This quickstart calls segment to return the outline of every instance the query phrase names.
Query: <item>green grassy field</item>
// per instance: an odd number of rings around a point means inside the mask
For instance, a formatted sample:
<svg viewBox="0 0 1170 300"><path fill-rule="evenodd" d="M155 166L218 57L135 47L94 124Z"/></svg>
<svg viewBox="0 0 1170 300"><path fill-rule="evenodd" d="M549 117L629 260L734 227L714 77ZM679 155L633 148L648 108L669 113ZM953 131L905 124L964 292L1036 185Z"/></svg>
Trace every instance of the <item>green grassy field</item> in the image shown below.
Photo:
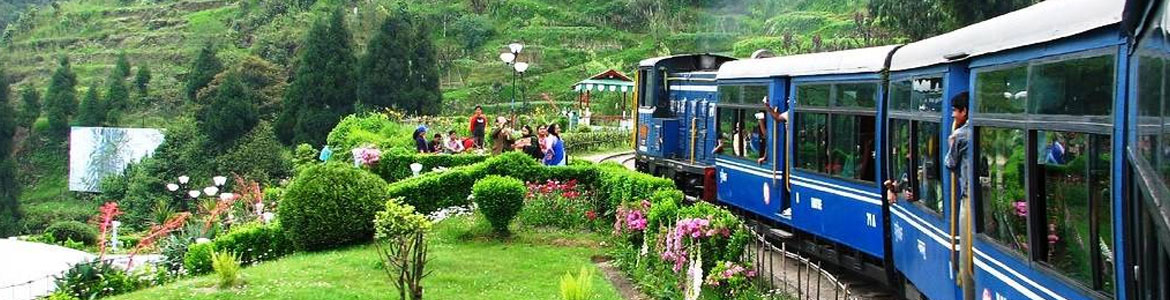
<svg viewBox="0 0 1170 300"><path fill-rule="evenodd" d="M431 299L559 299L559 279L567 272L577 273L582 266L594 268L593 287L598 299L621 299L616 291L591 262L591 256L599 254L601 237L589 233L518 229L509 241L500 241L486 237L488 229L470 218L464 217L446 220L436 225L430 237L430 262L426 267L434 272L424 280L425 297ZM315 253L302 253L243 269L244 287L222 290L214 287L216 279L213 275L195 277L170 284L120 296L113 299L380 299L394 298L396 291L383 272L374 245L365 245L339 250Z"/></svg>

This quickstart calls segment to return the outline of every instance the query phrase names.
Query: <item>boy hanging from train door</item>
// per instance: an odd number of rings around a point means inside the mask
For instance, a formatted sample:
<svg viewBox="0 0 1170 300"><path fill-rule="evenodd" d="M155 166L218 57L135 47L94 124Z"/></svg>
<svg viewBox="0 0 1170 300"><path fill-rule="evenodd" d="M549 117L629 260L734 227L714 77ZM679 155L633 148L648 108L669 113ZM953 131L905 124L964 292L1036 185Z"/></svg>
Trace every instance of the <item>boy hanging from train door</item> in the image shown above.
<svg viewBox="0 0 1170 300"><path fill-rule="evenodd" d="M961 237L959 272L958 276L962 287L964 299L970 300L975 298L971 257L972 244L972 230L970 190L971 162L968 158L972 134L972 129L968 122L969 112L969 97L967 92L962 92L952 98L951 102L953 110L952 114L955 124L959 127L948 137L949 147L948 152L945 158L945 166L950 170L957 173L957 181L958 190L955 194L960 203L959 212L959 225Z"/></svg>
<svg viewBox="0 0 1170 300"><path fill-rule="evenodd" d="M778 107L774 107L770 106L767 95L761 99L766 112L778 123L787 123L789 116L789 111L780 112ZM785 197L781 204L781 215L785 217L791 217L791 204ZM762 164L766 159L766 153L762 152L759 159L757 161L758 164ZM762 126L763 120L762 119L761 124Z"/></svg>

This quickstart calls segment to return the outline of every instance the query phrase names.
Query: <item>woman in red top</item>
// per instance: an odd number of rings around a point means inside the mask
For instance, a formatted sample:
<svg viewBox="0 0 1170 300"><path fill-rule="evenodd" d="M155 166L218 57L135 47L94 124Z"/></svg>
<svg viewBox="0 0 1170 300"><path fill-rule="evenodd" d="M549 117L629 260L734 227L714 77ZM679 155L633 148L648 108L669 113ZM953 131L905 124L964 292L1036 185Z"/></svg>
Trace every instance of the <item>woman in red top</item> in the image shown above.
<svg viewBox="0 0 1170 300"><path fill-rule="evenodd" d="M482 107L477 105L474 113L469 119L469 131L474 140L474 146L481 149L484 145L484 138L487 126L486 117L483 113Z"/></svg>

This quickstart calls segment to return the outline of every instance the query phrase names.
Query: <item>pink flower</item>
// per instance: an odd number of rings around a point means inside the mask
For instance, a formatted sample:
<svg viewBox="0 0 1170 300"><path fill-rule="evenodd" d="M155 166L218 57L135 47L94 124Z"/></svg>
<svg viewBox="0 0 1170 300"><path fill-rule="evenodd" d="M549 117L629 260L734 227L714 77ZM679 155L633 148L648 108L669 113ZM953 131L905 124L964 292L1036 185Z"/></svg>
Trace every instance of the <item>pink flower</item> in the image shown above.
<svg viewBox="0 0 1170 300"><path fill-rule="evenodd" d="M1017 216L1024 217L1026 217L1028 213L1028 209L1027 204L1026 202L1021 201L1019 202L1014 202L1015 211Z"/></svg>

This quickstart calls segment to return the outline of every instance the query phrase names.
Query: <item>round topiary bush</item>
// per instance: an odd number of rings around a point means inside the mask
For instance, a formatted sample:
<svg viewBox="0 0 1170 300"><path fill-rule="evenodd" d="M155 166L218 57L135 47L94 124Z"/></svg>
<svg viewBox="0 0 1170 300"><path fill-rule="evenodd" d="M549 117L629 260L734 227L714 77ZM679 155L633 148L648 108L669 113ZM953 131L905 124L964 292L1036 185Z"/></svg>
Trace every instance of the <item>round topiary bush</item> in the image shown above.
<svg viewBox="0 0 1170 300"><path fill-rule="evenodd" d="M98 234L95 228L87 224L76 221L63 221L54 223L47 228L45 232L51 235L56 242L63 243L68 240L84 243L86 245L93 245L96 243Z"/></svg>
<svg viewBox="0 0 1170 300"><path fill-rule="evenodd" d="M295 177L283 195L279 216L279 220L289 239L298 250L324 250L371 240L374 234L373 223L375 213L383 208L384 203L388 199L387 184L378 176L342 163L330 163L308 167Z"/></svg>
<svg viewBox="0 0 1170 300"><path fill-rule="evenodd" d="M496 232L505 235L509 233L508 226L511 221L519 212L522 208L527 189L523 182L515 178L492 175L477 181L473 187L474 201Z"/></svg>

